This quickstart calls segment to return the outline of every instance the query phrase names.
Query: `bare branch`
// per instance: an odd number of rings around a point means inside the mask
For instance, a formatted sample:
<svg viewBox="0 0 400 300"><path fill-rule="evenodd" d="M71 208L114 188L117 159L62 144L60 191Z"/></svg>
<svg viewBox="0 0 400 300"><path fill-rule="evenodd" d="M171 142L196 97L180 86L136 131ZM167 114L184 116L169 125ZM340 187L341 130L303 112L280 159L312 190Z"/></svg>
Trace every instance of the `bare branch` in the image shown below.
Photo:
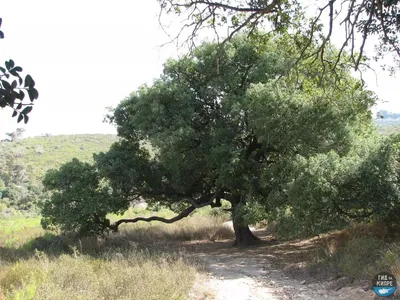
<svg viewBox="0 0 400 300"><path fill-rule="evenodd" d="M363 30L363 36L362 43L360 49L360 54L359 54L355 65L355 69L357 70L361 60L364 50L365 43L369 32L368 28L372 21L372 18L374 14L374 7L375 0L372 0L371 5L371 10L369 14L369 18L367 22L366 21Z"/></svg>
<svg viewBox="0 0 400 300"><path fill-rule="evenodd" d="M189 197L182 200L192 203L192 205L184 210L176 216L172 218L168 219L161 217L155 216L147 217L139 217L131 219L121 219L114 223L108 226L113 231L117 232L120 224L127 223L135 223L141 221L146 222L157 221L169 224L180 220L190 215L195 209L207 206L212 204L218 193L215 193L210 197L208 201L204 202L204 198L209 197L209 195L203 197L196 201L195 199Z"/></svg>
<svg viewBox="0 0 400 300"><path fill-rule="evenodd" d="M202 0L195 0L185 4L175 4L175 6L188 8L200 4L211 6L224 9L225 10L229 10L239 12L255 12L258 14L267 14L273 11L276 6L278 6L281 1L279 0L274 0L264 8L258 8L233 6L226 4L218 2Z"/></svg>
<svg viewBox="0 0 400 300"><path fill-rule="evenodd" d="M304 15L305 11L298 1L285 2L280 0L260 1L246 1L236 2L225 0L159 0L162 4L165 11L181 15L189 13L190 19L183 27L192 29L191 33L184 43L190 44L190 50L195 47L194 39L202 29L212 29L220 45L225 43L238 33L246 29L246 34L252 35L265 18L272 25L273 31L280 31L282 27L287 28L287 32L293 33L293 39L299 34L306 38L300 44L296 44L299 48L299 57L295 61L293 68L301 61L312 57L321 61L323 72L328 69L325 64L329 64L329 71L338 67L347 48L352 65L357 71L364 56L366 40L372 35L379 35L379 42L378 55L382 56L381 52L395 52L400 58L400 51L398 34L400 30L400 22L396 18L396 11L400 8L398 2L382 4L381 0L326 0L327 4L320 8L315 17L311 19L308 29L303 27ZM344 25L345 33L343 42L339 47L339 51L332 63L327 61L324 57L336 26ZM329 8L328 31L322 34L321 22L323 13ZM217 27L226 25L233 30L220 38ZM227 17L233 15L237 21L239 16L240 21L230 26ZM342 12L345 16L337 25L334 20L342 16ZM312 54L306 52L309 48L314 48ZM185 8L185 12L180 12L181 8ZM285 16L281 21L280 16ZM209 19L213 21L208 24ZM321 33L317 37L316 33Z"/></svg>
<svg viewBox="0 0 400 300"><path fill-rule="evenodd" d="M154 216L146 218L145 217L141 217L130 219L121 219L116 222L115 223L110 225L109 228L117 233L119 225L123 224L124 223L135 223L140 221L149 222L153 221L157 221L170 224L180 220L186 217L196 209L196 207L192 206L190 206L176 216L170 219L162 218L163 217Z"/></svg>

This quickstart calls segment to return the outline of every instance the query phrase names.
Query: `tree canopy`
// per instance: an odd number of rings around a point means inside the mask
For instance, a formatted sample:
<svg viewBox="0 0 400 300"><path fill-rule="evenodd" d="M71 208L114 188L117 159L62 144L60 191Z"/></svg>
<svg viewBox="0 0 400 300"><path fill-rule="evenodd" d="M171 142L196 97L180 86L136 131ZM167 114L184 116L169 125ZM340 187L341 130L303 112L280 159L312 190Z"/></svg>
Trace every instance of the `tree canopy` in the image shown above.
<svg viewBox="0 0 400 300"><path fill-rule="evenodd" d="M351 58L349 62L357 71L364 62L363 58L367 42L375 41L375 59L380 59L386 54L393 54L398 65L400 58L399 32L400 28L400 2L396 0L379 0L311 1L307 2L295 0L273 0L269 1L261 0L232 1L228 0L158 0L161 7L160 17L164 14L174 14L182 17L182 26L181 30L174 40L182 39L187 42L191 49L195 46L196 38L202 31L209 30L213 31L217 40L223 44L239 32L245 30L251 35L260 29L269 30L274 34L288 33L292 36L292 41L299 49L299 59L307 59L311 56L323 63L337 65L347 50ZM325 56L326 50L331 47L330 43L333 36L337 32L342 36L336 58L330 59ZM303 52L315 43L319 45L310 55Z"/></svg>
<svg viewBox="0 0 400 300"><path fill-rule="evenodd" d="M171 59L165 64L163 74L150 86L143 86L118 105L108 119L116 125L121 140L113 145L109 152L96 155L93 168L74 161L59 170L48 173L44 181L45 187L55 192L50 201L46 202L43 210L44 222L47 226L60 225L67 229L78 218L89 220L93 228L117 230L121 223L155 220L165 222L176 221L188 215L197 208L209 205L213 207L221 206L221 198L230 202L236 236L236 245L246 245L258 240L247 227L246 210L255 205L261 205L265 211L271 212L287 204L287 184L294 180L299 157L307 161L317 155L333 152L342 157L351 151L353 140L367 134L371 128L371 116L369 109L374 102L373 93L363 90L359 81L352 78L344 67L336 70L336 74L329 72L322 79L319 75L324 66L304 61L300 73L277 80L294 59L289 41L281 37L264 42L238 35L222 48L214 43L204 43L189 56L177 60ZM151 203L162 203L179 213L175 218L169 220L157 217L120 220L111 225L107 218L107 213L125 211L132 200L141 196ZM88 222L84 222L76 231L87 231ZM69 219L62 216L81 214ZM219 50L219 60L212 55ZM143 143L151 144L151 151ZM91 191L83 192L89 185ZM82 171L72 172L73 167ZM91 175L85 180L84 173ZM341 80L337 81L338 72Z"/></svg>

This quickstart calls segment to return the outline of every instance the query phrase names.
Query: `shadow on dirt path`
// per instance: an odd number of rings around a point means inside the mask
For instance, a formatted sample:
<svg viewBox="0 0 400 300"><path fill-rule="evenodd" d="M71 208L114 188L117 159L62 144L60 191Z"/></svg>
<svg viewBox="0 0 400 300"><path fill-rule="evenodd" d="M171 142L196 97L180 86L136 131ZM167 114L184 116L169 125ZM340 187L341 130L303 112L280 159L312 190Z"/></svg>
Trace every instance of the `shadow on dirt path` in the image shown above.
<svg viewBox="0 0 400 300"><path fill-rule="evenodd" d="M183 245L193 258L204 263L207 274L199 279L192 290L190 298L194 300L207 299L225 300L230 299L241 300L294 299L314 300L324 299L335 300L342 299L361 300L375 299L375 295L366 282L350 285L343 284L337 288L339 279L310 280L308 276L301 277L302 257L314 247L313 242L293 241L280 243L275 241L262 230L255 233L264 241L259 245L244 249L238 249L232 248L232 241L206 242L190 242ZM299 271L295 275L287 270L296 269L296 264Z"/></svg>

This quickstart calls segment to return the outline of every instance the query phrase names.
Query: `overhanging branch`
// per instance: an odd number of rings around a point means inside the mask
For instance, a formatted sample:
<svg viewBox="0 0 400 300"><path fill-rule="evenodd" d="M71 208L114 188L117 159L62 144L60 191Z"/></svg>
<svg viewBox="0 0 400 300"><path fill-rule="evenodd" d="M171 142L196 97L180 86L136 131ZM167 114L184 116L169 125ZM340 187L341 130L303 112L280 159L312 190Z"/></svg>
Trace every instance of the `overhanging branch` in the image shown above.
<svg viewBox="0 0 400 300"><path fill-rule="evenodd" d="M335 70L344 55L346 49L349 53L345 60L349 58L354 69L358 70L365 55L365 47L366 41L372 35L378 36L379 40L377 44L377 55L381 57L385 53L395 53L400 58L400 50L398 33L400 32L400 23L397 11L400 7L399 2L385 2L378 0L327 0L313 18L303 17L304 9L297 0L287 2L279 0L259 1L241 1L237 2L226 0L159 0L163 12L176 14L182 16L188 16L187 21L181 28L191 31L184 43L188 44L191 51L194 47L195 39L200 31L212 28L218 38L218 44L223 45L239 32L247 28L249 34L255 31L265 19L272 25L272 31L279 31L285 27L288 33L294 31L293 38L301 34L304 38L303 43L298 44L299 56L291 69L301 61L313 57L320 59L324 74L328 65L330 71ZM344 38L335 57L326 61L324 57L330 48L331 39L334 31L343 25L345 30ZM224 37L220 36L216 28L225 26L233 30ZM327 32L322 31L322 13L328 13ZM311 20L309 28L304 28L305 20ZM335 24L334 20L344 17ZM231 22L228 17L232 17Z"/></svg>
<svg viewBox="0 0 400 300"><path fill-rule="evenodd" d="M109 228L117 233L119 225L123 224L124 223L135 223L140 221L149 222L153 221L157 221L170 224L180 220L186 217L196 209L196 207L192 206L190 206L181 212L181 213L174 217L170 219L168 219L156 216L147 217L139 217L131 219L121 219L116 222L115 223L110 225Z"/></svg>
<svg viewBox="0 0 400 300"><path fill-rule="evenodd" d="M191 206L185 209L176 216L169 219L161 217L156 216L146 217L140 217L129 219L121 219L112 224L109 225L108 228L116 232L117 232L120 225L124 223L135 223L140 221L147 222L158 221L164 223L170 224L180 220L188 216L195 210L198 208L204 207L209 205L213 206L213 202L218 196L220 192L218 192L211 195L207 195L202 197L196 201L195 199L187 197L182 200L192 204ZM206 202L205 199L209 199Z"/></svg>

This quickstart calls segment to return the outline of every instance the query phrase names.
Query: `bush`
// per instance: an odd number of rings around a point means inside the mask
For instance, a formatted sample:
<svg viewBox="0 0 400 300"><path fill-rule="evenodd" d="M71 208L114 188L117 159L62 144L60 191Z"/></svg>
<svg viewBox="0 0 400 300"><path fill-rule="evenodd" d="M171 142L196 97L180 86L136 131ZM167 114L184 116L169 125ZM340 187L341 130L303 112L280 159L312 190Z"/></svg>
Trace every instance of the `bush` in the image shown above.
<svg viewBox="0 0 400 300"><path fill-rule="evenodd" d="M326 154L318 154L309 158L299 156L293 163L294 179L287 184L281 202L283 204L271 210L269 216L269 221L279 221L279 235L283 237L306 237L338 229L342 229L354 222L361 223L368 223L374 220L380 220L392 228L398 228L400 221L400 134L384 139L374 138L354 141L354 149L344 156L332 151Z"/></svg>
<svg viewBox="0 0 400 300"><path fill-rule="evenodd" d="M58 170L52 170L48 171L42 183L48 191L53 191L50 200L44 203L42 209L43 218L41 223L44 229L53 229L59 227L63 232L70 233L77 233L81 235L102 235L108 228L108 224L106 216L109 213L115 212L111 204L119 200L113 198L109 192L109 188L102 181L94 166L87 163L80 162L78 159L74 159L70 162L65 164Z"/></svg>

